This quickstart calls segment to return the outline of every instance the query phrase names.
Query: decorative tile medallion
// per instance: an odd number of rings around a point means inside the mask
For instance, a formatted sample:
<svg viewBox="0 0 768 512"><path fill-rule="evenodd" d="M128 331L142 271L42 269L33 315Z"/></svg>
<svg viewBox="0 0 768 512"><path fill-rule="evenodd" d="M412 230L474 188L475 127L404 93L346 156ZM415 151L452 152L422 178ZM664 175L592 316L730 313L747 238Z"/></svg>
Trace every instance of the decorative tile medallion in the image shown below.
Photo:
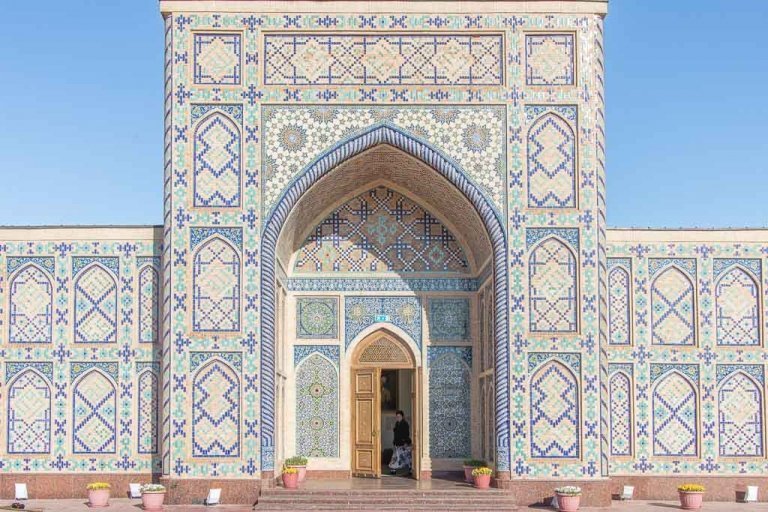
<svg viewBox="0 0 768 512"><path fill-rule="evenodd" d="M428 300L429 314L429 322L430 340L433 341L441 340L446 341L463 341L469 339L470 327L470 309L469 300L465 298L433 298Z"/></svg>
<svg viewBox="0 0 768 512"><path fill-rule="evenodd" d="M320 339L327 338L334 339L338 338L338 297L302 297L297 299L296 332L297 338L306 339Z"/></svg>
<svg viewBox="0 0 768 512"><path fill-rule="evenodd" d="M195 33L194 38L194 83L200 85L240 85L242 78L241 64L242 52L241 34L215 33Z"/></svg>
<svg viewBox="0 0 768 512"><path fill-rule="evenodd" d="M525 39L526 73L526 84L537 86L567 86L575 84L575 64L576 44L574 34L563 34L551 33L549 34L526 34Z"/></svg>

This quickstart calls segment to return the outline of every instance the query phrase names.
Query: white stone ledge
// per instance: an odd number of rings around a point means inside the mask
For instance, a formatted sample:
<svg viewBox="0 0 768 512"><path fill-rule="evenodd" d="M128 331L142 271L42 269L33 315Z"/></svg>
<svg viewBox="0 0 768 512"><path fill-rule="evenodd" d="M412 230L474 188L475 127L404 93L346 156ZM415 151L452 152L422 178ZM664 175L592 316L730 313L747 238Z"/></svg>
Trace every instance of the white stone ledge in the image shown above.
<svg viewBox="0 0 768 512"><path fill-rule="evenodd" d="M742 242L768 243L768 229L753 229L743 228L721 229L634 229L613 228L607 230L607 243L639 242Z"/></svg>
<svg viewBox="0 0 768 512"><path fill-rule="evenodd" d="M269 0L160 0L160 10L163 14L177 12L232 12L272 14L277 13L324 14L488 14L500 13L521 14L547 13L558 14L607 14L608 0L560 0L498 1L480 0L458 1L414 0L409 1L389 0L370 1L342 0L315 1L309 0L281 1Z"/></svg>
<svg viewBox="0 0 768 512"><path fill-rule="evenodd" d="M163 237L163 228L159 226L42 226L38 227L30 226L22 227L0 227L0 243L19 241L105 241L112 240L123 241L146 240L160 241Z"/></svg>

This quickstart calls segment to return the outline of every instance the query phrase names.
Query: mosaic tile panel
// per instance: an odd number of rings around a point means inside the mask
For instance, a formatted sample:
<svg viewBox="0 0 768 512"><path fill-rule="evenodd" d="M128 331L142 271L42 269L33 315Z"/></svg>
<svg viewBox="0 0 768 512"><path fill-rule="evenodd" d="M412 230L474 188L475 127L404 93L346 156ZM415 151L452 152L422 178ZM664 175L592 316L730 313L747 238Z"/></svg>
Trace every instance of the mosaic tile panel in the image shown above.
<svg viewBox="0 0 768 512"><path fill-rule="evenodd" d="M556 238L548 238L536 246L530 253L529 262L530 328L531 332L575 332L577 328L577 261L573 253L566 245Z"/></svg>
<svg viewBox="0 0 768 512"><path fill-rule="evenodd" d="M339 379L336 366L325 357L316 352L300 362L296 372L296 449L298 455L309 457L339 457Z"/></svg>
<svg viewBox="0 0 768 512"><path fill-rule="evenodd" d="M368 327L380 322L389 323L401 329L412 338L420 349L422 344L422 311L421 300L417 297L345 297L345 343L347 348L358 334Z"/></svg>
<svg viewBox="0 0 768 512"><path fill-rule="evenodd" d="M228 115L224 113L227 109L221 109L216 105L198 107L208 107L209 114L195 126L194 141L193 203L194 207L216 208L239 207L241 199L241 130L238 124ZM230 108L241 108L241 106L230 106Z"/></svg>
<svg viewBox="0 0 768 512"><path fill-rule="evenodd" d="M7 390L8 395L7 402L7 453L12 454L46 454L51 452L51 390L49 385L42 376L33 370L27 369L14 380Z"/></svg>
<svg viewBox="0 0 768 512"><path fill-rule="evenodd" d="M232 368L219 359L214 359L195 373L192 388L192 456L213 458L224 457L240 457L240 379Z"/></svg>
<svg viewBox="0 0 768 512"><path fill-rule="evenodd" d="M417 272L468 272L469 268L464 251L453 234L436 217L408 198L393 190L383 187L378 187L356 197L335 210L314 229L302 245L294 269L297 273L318 272L396 272L400 273Z"/></svg>
<svg viewBox="0 0 768 512"><path fill-rule="evenodd" d="M715 288L715 303L718 345L732 345L753 346L760 345L759 287L755 280L746 271L739 267L733 267L720 277Z"/></svg>
<svg viewBox="0 0 768 512"><path fill-rule="evenodd" d="M158 341L159 328L158 324L159 320L159 276L157 271L154 267L147 265L139 272L139 295L138 299L139 305L139 341L145 343L154 343Z"/></svg>
<svg viewBox="0 0 768 512"><path fill-rule="evenodd" d="M610 447L612 456L631 456L633 435L632 402L633 392L630 378L625 373L617 372L610 378L609 385L610 407Z"/></svg>
<svg viewBox="0 0 768 512"><path fill-rule="evenodd" d="M328 298L324 297L303 297L297 299L296 332L297 338L304 339L334 339L338 338L338 306L339 300L335 297Z"/></svg>
<svg viewBox="0 0 768 512"><path fill-rule="evenodd" d="M204 85L240 85L242 78L241 62L242 54L241 34L212 33L199 33L194 35L194 75L193 80L195 84Z"/></svg>
<svg viewBox="0 0 768 512"><path fill-rule="evenodd" d="M631 342L631 323L630 304L631 282L630 274L628 269L622 266L616 266L610 270L608 277L608 301L609 343L612 345L629 345Z"/></svg>
<svg viewBox="0 0 768 512"><path fill-rule="evenodd" d="M653 407L653 455L658 456L668 456L673 457L696 456L698 452L697 436L698 428L698 414L697 393L690 381L676 371L670 371L660 379L653 389L652 399Z"/></svg>
<svg viewBox="0 0 768 512"><path fill-rule="evenodd" d="M421 139L430 141L433 146L457 162L466 173L487 195L500 211L504 211L506 164L505 159L505 108L480 106L469 108L453 106L395 108L381 107L350 107L330 106L265 106L262 111L263 123L262 152L264 156L262 178L264 209L270 211L291 181L316 158L350 136L376 126L386 125L396 127Z"/></svg>
<svg viewBox="0 0 768 512"><path fill-rule="evenodd" d="M575 66L576 42L573 34L526 34L525 39L526 68L525 77L527 85L542 86L567 86L575 84Z"/></svg>
<svg viewBox="0 0 768 512"><path fill-rule="evenodd" d="M99 264L95 264L82 271L77 277L75 283L75 314L74 331L75 343L115 343L117 338L117 316L118 296L117 283L113 274Z"/></svg>
<svg viewBox="0 0 768 512"><path fill-rule="evenodd" d="M471 347L429 347L429 417L430 439L429 453L432 458L469 458L471 454Z"/></svg>
<svg viewBox="0 0 768 512"><path fill-rule="evenodd" d="M533 122L528 131L527 140L527 149L528 165L527 172L528 208L576 208L576 180L577 142L574 130L567 120L556 111L547 111ZM529 106L526 111L540 110L541 107Z"/></svg>
<svg viewBox="0 0 768 512"><path fill-rule="evenodd" d="M665 345L692 345L696 344L695 332L694 282L676 266L671 266L659 273L654 280L651 288L652 328L652 338L654 344Z"/></svg>
<svg viewBox="0 0 768 512"><path fill-rule="evenodd" d="M556 359L543 364L531 377L530 384L530 428L531 458L578 458L580 451L580 403L577 377L567 367Z"/></svg>
<svg viewBox="0 0 768 512"><path fill-rule="evenodd" d="M159 391L157 375L151 371L144 371L139 375L138 386L138 453L153 454L158 453L158 428L159 424L158 419Z"/></svg>
<svg viewBox="0 0 768 512"><path fill-rule="evenodd" d="M240 330L240 303L241 277L240 258L236 250L222 238L214 237L197 248L194 254L192 287L193 291L192 322L193 332L236 332Z"/></svg>
<svg viewBox="0 0 768 512"><path fill-rule="evenodd" d="M52 342L53 314L53 287L50 276L34 264L30 264L14 275L10 282L9 324L10 328L9 339L10 343L48 343Z"/></svg>
<svg viewBox="0 0 768 512"><path fill-rule="evenodd" d="M735 372L722 383L718 391L718 435L719 455L725 457L762 457L764 452L763 443L763 401L761 389L751 377L741 372Z"/></svg>
<svg viewBox="0 0 768 512"><path fill-rule="evenodd" d="M470 307L469 300L464 298L432 298L428 300L429 314L429 329L431 341L463 341L469 339L470 327Z"/></svg>
<svg viewBox="0 0 768 512"><path fill-rule="evenodd" d="M73 428L72 449L74 454L107 454L116 452L117 402L117 394L114 384L100 371L95 369L86 372L73 388Z"/></svg>
<svg viewBox="0 0 768 512"><path fill-rule="evenodd" d="M267 34L264 41L265 64L264 69L264 84L272 85L501 85L503 81L503 37L499 34L432 35L428 34L379 34L357 35L316 33L312 34Z"/></svg>

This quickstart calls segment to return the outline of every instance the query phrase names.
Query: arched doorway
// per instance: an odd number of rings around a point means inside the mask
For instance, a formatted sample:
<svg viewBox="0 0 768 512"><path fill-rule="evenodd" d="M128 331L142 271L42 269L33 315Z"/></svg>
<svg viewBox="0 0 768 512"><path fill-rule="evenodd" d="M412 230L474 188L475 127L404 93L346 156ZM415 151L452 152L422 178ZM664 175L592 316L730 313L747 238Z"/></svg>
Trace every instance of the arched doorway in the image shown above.
<svg viewBox="0 0 768 512"><path fill-rule="evenodd" d="M442 454L438 466L431 465L430 457L424 456L425 472L459 467L463 454L488 457L501 472L509 467L509 433L506 242L499 212L456 165L419 140L391 126L377 126L338 145L303 171L287 189L267 217L262 242L260 314L262 322L261 367L262 469L269 470L285 456L292 456L298 443L282 438L279 424L292 425L292 413L285 414L284 405L297 403L291 387L292 369L310 352L325 353L339 376L339 405L344 408L350 401L349 342L378 321L384 326L401 327L399 314L389 314L400 306L415 308L422 321L406 335L417 340L416 360L426 367L434 341L431 330L433 314L449 315L448 308L465 309L472 333L454 340L449 333L437 342L439 350L453 351L452 358L436 357L437 362L461 360L472 374L472 416L471 447L460 453L455 446L424 441L422 449ZM334 226L348 201L374 202L399 196L401 201L421 207L425 213L418 226L442 224L466 252L466 268L401 268L380 273L366 259L356 257L369 245L354 247L355 261L340 263L348 275L337 276L336 255L319 252L297 256L306 240L323 239L322 226ZM323 449L315 469L330 471L352 471L348 417L338 415L338 432L329 430L338 443ZM313 326L312 340L299 340L297 321L302 306L311 304L313 310L331 311L328 333ZM348 319L361 304L381 309L365 312L366 324ZM432 385L425 373L421 383L425 408ZM433 423L426 409L420 407L426 437ZM398 216L403 210L396 201L388 206L390 215ZM347 210L366 218L369 210L355 207ZM447 261L426 251L433 263ZM329 241L339 235L330 228ZM303 273L308 264L313 269L309 276ZM478 418L491 423L477 426ZM479 410L495 412L490 417ZM278 391L289 389L284 397ZM447 387L444 381L434 385Z"/></svg>
<svg viewBox="0 0 768 512"><path fill-rule="evenodd" d="M421 368L407 343L393 333L385 329L379 329L360 341L351 356L351 391L350 395L351 459L352 476L380 478L382 470L382 453L385 448L383 414L402 409L410 421L412 445L412 473L415 479L420 479L421 427ZM393 394L392 389L399 391L403 380L408 383L407 393L397 392ZM384 380L388 377L395 380L395 386Z"/></svg>

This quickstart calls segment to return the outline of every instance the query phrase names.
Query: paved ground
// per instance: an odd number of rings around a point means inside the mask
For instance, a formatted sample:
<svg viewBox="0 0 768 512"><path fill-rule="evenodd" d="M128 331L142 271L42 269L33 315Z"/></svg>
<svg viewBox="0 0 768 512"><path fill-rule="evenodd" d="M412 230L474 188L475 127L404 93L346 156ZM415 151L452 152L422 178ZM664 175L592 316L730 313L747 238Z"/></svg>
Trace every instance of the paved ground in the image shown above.
<svg viewBox="0 0 768 512"><path fill-rule="evenodd" d="M678 502L615 502L611 508L582 508L582 512L663 512L671 510L679 510ZM91 510L84 500L30 500L25 502L28 510L41 510L45 512L83 512ZM752 504L722 503L706 502L702 510L704 512L768 512L768 503ZM179 512L184 511L195 512L217 510L224 512L249 512L253 509L248 506L222 506L213 507L195 506L168 506L164 508L168 512ZM141 510L140 500L112 499L110 507L106 509L110 512L136 512ZM0 500L0 506L7 506L12 502L5 500ZM531 509L521 508L520 511L531 510L553 510L545 508Z"/></svg>

